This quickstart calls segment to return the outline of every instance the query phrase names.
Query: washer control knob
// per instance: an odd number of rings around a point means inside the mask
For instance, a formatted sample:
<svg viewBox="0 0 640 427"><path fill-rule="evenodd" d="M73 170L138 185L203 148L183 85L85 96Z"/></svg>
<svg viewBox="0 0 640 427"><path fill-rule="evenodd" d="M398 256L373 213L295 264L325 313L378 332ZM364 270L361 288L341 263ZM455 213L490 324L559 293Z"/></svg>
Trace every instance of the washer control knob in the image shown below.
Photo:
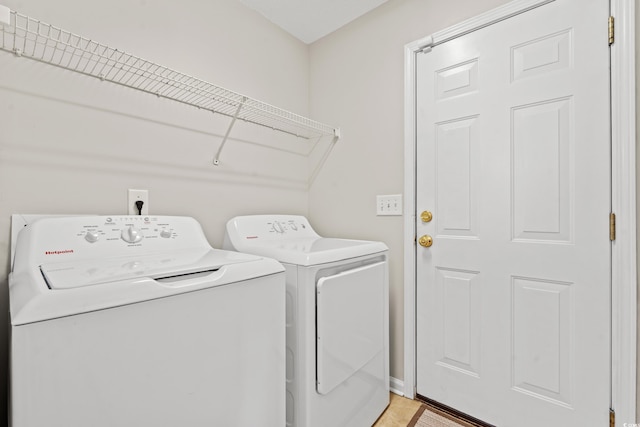
<svg viewBox="0 0 640 427"><path fill-rule="evenodd" d="M85 235L85 240L90 243L94 243L99 240L99 233L96 231L87 231Z"/></svg>
<svg viewBox="0 0 640 427"><path fill-rule="evenodd" d="M165 238L169 238L173 235L172 234L171 230L166 229L162 229L160 232L160 237Z"/></svg>
<svg viewBox="0 0 640 427"><path fill-rule="evenodd" d="M123 229L121 233L121 237L125 242L130 243L136 243L140 242L143 238L142 232L134 226L130 226L124 229Z"/></svg>

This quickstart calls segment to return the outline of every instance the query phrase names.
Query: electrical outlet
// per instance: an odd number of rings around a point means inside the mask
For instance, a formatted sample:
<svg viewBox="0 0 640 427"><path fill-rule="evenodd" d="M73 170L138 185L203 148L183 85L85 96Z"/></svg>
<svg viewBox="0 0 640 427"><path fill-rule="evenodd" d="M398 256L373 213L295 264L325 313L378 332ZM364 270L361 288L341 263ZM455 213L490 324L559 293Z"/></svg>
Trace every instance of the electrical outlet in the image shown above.
<svg viewBox="0 0 640 427"><path fill-rule="evenodd" d="M149 197L148 190L130 189L128 191L128 215L147 215L149 212ZM142 201L143 203L141 212L140 213L136 204L137 201Z"/></svg>
<svg viewBox="0 0 640 427"><path fill-rule="evenodd" d="M402 194L396 195L377 195L377 208L376 212L378 216L402 215Z"/></svg>

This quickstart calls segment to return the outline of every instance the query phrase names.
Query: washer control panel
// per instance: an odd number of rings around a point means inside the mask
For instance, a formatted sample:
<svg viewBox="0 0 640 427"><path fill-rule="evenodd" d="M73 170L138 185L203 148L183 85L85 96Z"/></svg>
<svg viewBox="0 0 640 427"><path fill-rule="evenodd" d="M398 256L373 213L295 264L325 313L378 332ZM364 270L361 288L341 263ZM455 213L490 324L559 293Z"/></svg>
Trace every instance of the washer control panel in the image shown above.
<svg viewBox="0 0 640 427"><path fill-rule="evenodd" d="M136 244L140 243L145 239L176 239L180 237L180 233L176 229L170 221L160 219L163 217L139 216L109 216L107 217L95 217L97 221L92 221L79 224L79 228L76 233L77 237L82 237L87 242L92 244L107 240L113 241L120 240L128 244Z"/></svg>
<svg viewBox="0 0 640 427"><path fill-rule="evenodd" d="M32 256L46 263L55 262L65 262L78 259L127 256L134 253L138 255L171 252L179 253L185 250L200 249L207 250L212 249L199 223L191 217L167 216L79 216L75 217L52 217L37 219L20 231L19 239L27 239L29 243L22 246L32 252Z"/></svg>

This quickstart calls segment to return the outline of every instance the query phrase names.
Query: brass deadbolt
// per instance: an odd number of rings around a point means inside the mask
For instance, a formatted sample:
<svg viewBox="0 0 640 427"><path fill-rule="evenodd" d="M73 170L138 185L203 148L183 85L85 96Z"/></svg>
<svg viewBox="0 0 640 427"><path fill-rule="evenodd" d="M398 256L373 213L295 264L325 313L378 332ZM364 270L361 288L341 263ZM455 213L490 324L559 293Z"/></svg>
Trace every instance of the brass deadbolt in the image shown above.
<svg viewBox="0 0 640 427"><path fill-rule="evenodd" d="M432 220L433 216L431 212L427 210L421 213L421 216L422 222L429 222Z"/></svg>
<svg viewBox="0 0 640 427"><path fill-rule="evenodd" d="M429 235L424 235L419 238L418 242L421 246L426 247L431 247L433 243L433 238Z"/></svg>

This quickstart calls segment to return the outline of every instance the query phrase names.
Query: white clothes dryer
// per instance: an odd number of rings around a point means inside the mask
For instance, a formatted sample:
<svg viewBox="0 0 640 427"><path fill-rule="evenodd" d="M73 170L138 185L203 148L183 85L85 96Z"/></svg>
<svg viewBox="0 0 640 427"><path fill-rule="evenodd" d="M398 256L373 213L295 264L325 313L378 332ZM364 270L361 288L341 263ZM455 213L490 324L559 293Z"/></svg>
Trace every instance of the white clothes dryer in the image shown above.
<svg viewBox="0 0 640 427"><path fill-rule="evenodd" d="M17 234L13 267L9 277L11 321L10 420L11 427L91 427L259 426L282 427L285 423L285 295L284 268L274 260L211 248L199 224L193 218L158 216L93 216L45 218L30 223Z"/></svg>
<svg viewBox="0 0 640 427"><path fill-rule="evenodd" d="M238 216L227 223L224 248L274 258L282 263L286 268L287 309L287 427L370 427L389 404L388 248L381 242L323 238L314 231L305 217L285 215Z"/></svg>

